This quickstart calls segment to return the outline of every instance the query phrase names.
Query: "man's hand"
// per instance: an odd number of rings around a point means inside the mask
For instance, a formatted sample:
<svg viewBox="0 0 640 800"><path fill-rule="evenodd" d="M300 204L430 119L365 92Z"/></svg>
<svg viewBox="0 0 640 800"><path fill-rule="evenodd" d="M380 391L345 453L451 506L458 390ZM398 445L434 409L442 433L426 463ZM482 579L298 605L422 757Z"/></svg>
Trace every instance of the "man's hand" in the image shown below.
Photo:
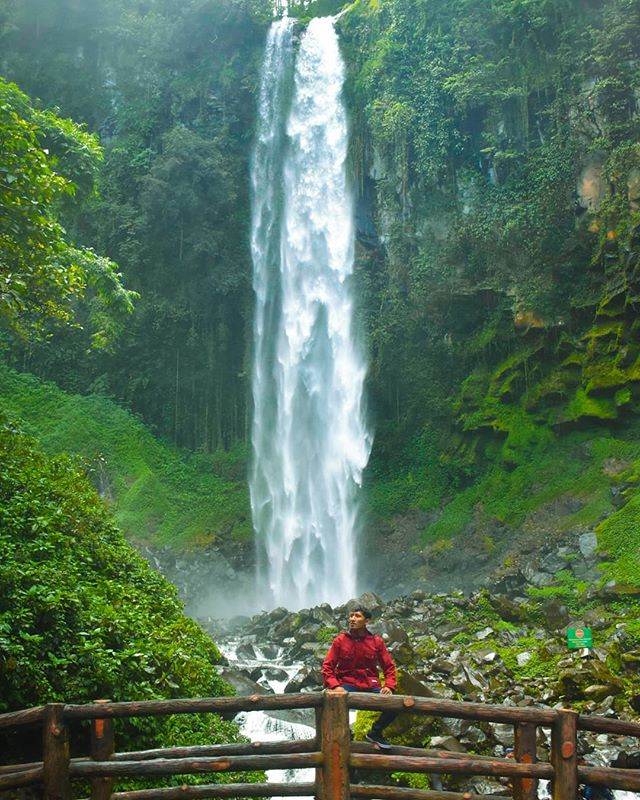
<svg viewBox="0 0 640 800"><path fill-rule="evenodd" d="M380 693L382 695L392 695L392 693L393 693L391 689L385 686L381 688Z"/></svg>
<svg viewBox="0 0 640 800"><path fill-rule="evenodd" d="M328 692L343 694L348 692L344 689L342 686L338 686L332 689L327 689Z"/></svg>

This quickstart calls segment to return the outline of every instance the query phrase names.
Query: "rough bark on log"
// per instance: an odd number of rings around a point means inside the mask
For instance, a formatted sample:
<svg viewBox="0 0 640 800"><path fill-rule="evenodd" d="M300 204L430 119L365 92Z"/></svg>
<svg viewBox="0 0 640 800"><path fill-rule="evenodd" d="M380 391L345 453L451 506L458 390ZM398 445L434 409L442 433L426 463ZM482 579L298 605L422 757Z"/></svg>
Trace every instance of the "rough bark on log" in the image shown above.
<svg viewBox="0 0 640 800"><path fill-rule="evenodd" d="M348 707L361 710L407 710L406 700L414 700L410 708L411 712L423 713L436 716L507 723L528 722L543 726L552 726L558 712L553 709L509 707L480 703L475 703L429 698L411 698L399 695L387 696L376 694L353 692L348 695Z"/></svg>
<svg viewBox="0 0 640 800"><path fill-rule="evenodd" d="M577 769L577 712L567 709L558 710L558 717L552 729L551 752L551 761L554 768L554 775L552 789L552 800L575 800L578 786Z"/></svg>
<svg viewBox="0 0 640 800"><path fill-rule="evenodd" d="M90 753L93 760L98 762L110 760L115 750L113 724L111 719L98 718L91 721L91 746ZM99 777L92 779L91 800L109 800L112 794L113 778ZM107 704L108 700L96 700L96 704Z"/></svg>
<svg viewBox="0 0 640 800"><path fill-rule="evenodd" d="M190 774L226 771L236 771L307 768L316 766L322 763L322 752L276 755L208 757L177 759L157 759L149 761L105 762L94 762L88 761L71 763L71 774L75 777L134 777L152 775Z"/></svg>
<svg viewBox="0 0 640 800"><path fill-rule="evenodd" d="M37 783L42 781L43 773L43 768L40 766L31 769L0 775L0 790L4 790L15 789Z"/></svg>
<svg viewBox="0 0 640 800"><path fill-rule="evenodd" d="M495 757L441 750L419 748L403 746L399 746L394 744L389 754L398 755L404 755L418 757L429 757L447 759L469 759L478 760L495 761ZM369 742L357 741L351 742L351 753L357 753L378 754L381 752L379 747Z"/></svg>
<svg viewBox="0 0 640 800"><path fill-rule="evenodd" d="M578 728L581 730L587 730L595 732L609 733L623 735L634 736L640 738L640 723L638 722L607 718L599 716L578 715Z"/></svg>
<svg viewBox="0 0 640 800"><path fill-rule="evenodd" d="M350 789L351 795L355 797L376 798L382 800L496 800L496 795L485 795L466 792L464 793L444 791L422 790L396 786L351 784Z"/></svg>
<svg viewBox="0 0 640 800"><path fill-rule="evenodd" d="M504 759L481 760L467 757L459 758L443 759L430 757L419 757L388 755L351 754L350 765L357 768L428 773L459 773L473 775L491 775L495 776L549 778L553 777L553 767L548 763L526 764L520 764L512 760Z"/></svg>
<svg viewBox="0 0 640 800"><path fill-rule="evenodd" d="M46 706L45 710L43 732L43 781L44 787L43 794L44 800L70 800L71 795L70 778L70 762L68 734L64 719L64 705L60 703L54 703Z"/></svg>
<svg viewBox="0 0 640 800"><path fill-rule="evenodd" d="M536 749L536 725L529 723L517 723L514 727L514 755L517 762L531 764L537 762ZM513 800L537 800L538 794L538 781L534 778L513 778Z"/></svg>
<svg viewBox="0 0 640 800"><path fill-rule="evenodd" d="M640 792L640 770L582 766L578 766L578 778L580 783L584 783L604 786L614 789L619 789L634 792Z"/></svg>
<svg viewBox="0 0 640 800"><path fill-rule="evenodd" d="M231 744L160 748L152 750L115 753L111 759L113 761L125 761L148 760L160 758L184 758L206 756L275 754L306 753L317 751L318 745L316 737L294 741L284 740L280 742L258 742Z"/></svg>
<svg viewBox="0 0 640 800"><path fill-rule="evenodd" d="M302 693L296 694L258 695L193 699L179 699L148 701L117 702L106 704L65 705L65 718L70 719L88 719L101 717L112 718L138 716L159 716L188 713L224 713L257 710L280 710L316 707L322 703L323 693Z"/></svg>
<svg viewBox="0 0 640 800"><path fill-rule="evenodd" d="M322 770L317 775L317 794L318 800L349 800L349 770L350 736L347 697L346 693L327 692L320 717L320 729L319 733L323 758Z"/></svg>
<svg viewBox="0 0 640 800"><path fill-rule="evenodd" d="M43 721L44 718L45 706L41 706L33 708L0 714L0 729L24 725L36 724Z"/></svg>
<svg viewBox="0 0 640 800"><path fill-rule="evenodd" d="M192 786L188 785L156 789L147 789L116 793L112 794L112 800L182 800L183 798L248 797L313 796L315 791L315 783L249 783L247 784L213 784Z"/></svg>

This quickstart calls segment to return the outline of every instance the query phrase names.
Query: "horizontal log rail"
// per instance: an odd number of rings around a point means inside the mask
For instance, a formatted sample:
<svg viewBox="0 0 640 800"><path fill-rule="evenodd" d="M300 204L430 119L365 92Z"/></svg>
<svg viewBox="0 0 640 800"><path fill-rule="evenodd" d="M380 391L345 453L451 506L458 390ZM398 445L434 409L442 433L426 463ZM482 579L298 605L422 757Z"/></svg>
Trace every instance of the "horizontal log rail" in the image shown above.
<svg viewBox="0 0 640 800"><path fill-rule="evenodd" d="M194 786L171 787L158 789L148 789L114 793L111 800L182 800L182 798L253 797L308 796L314 796L316 791L315 783L245 783L243 784L213 784Z"/></svg>
<svg viewBox="0 0 640 800"><path fill-rule="evenodd" d="M315 796L319 800L347 800L358 797L385 800L469 800L471 794L352 783L350 770L493 776L509 778L515 800L536 800L539 779L552 780L552 800L574 800L579 782L640 792L640 771L578 765L577 730L640 737L640 722L576 714L568 709L506 706L417 697L351 693L315 692L311 693L120 702L98 701L85 705L59 703L0 715L0 731L41 723L43 730L43 761L0 766L0 790L15 789L42 783L44 800L71 800L71 781L79 779L91 782L91 800L175 800L182 798ZM139 751L115 752L113 719L206 713L230 715L253 710L271 711L310 708L316 714L316 735L305 740L168 747ZM349 738L348 708L373 711L394 710L443 717L514 725L515 751L513 759L395 745L390 753L367 742L351 742ZM316 778L313 783L212 783L113 792L114 781L124 778L155 778L186 774L240 773L255 770L315 768ZM87 756L69 758L68 724L83 721L91 723L91 753ZM536 755L536 728L551 728L551 762L538 762ZM473 795L473 800L488 800L489 796Z"/></svg>
<svg viewBox="0 0 640 800"><path fill-rule="evenodd" d="M550 779L554 777L554 770L551 764L545 763L527 764L508 759L481 760L467 757L446 759L434 757L417 757L396 755L368 754L351 754L350 765L355 768L424 773L452 773L504 777L524 777Z"/></svg>
<svg viewBox="0 0 640 800"><path fill-rule="evenodd" d="M45 706L40 706L33 708L0 714L0 730L10 728L26 725L39 724L44 720L44 716Z"/></svg>
<svg viewBox="0 0 640 800"><path fill-rule="evenodd" d="M64 717L68 720L83 720L101 718L113 718L159 716L178 714L207 713L225 714L256 710L283 710L316 708L323 704L323 692L311 693L260 695L190 699L122 702L86 704L82 705L68 704L64 706Z"/></svg>
<svg viewBox="0 0 640 800"><path fill-rule="evenodd" d="M320 766L324 758L321 752L315 753L277 754L250 756L205 757L193 758L159 759L148 761L126 761L122 762L102 761L82 761L70 764L70 773L72 777L138 777L232 771L238 772L255 770L309 768Z"/></svg>
<svg viewBox="0 0 640 800"><path fill-rule="evenodd" d="M353 797L374 798L378 800L496 800L496 795L476 794L444 791L422 790L397 786L352 784L349 791Z"/></svg>
<svg viewBox="0 0 640 800"><path fill-rule="evenodd" d="M39 766L31 769L0 775L0 790L20 788L26 786L41 782L43 775L43 767Z"/></svg>
<svg viewBox="0 0 640 800"><path fill-rule="evenodd" d="M396 695L391 697L378 694L356 693L349 693L347 701L350 708L361 710L402 710L434 716L503 723L531 722L537 725L550 727L556 718L557 712L552 709L495 705L487 704Z"/></svg>

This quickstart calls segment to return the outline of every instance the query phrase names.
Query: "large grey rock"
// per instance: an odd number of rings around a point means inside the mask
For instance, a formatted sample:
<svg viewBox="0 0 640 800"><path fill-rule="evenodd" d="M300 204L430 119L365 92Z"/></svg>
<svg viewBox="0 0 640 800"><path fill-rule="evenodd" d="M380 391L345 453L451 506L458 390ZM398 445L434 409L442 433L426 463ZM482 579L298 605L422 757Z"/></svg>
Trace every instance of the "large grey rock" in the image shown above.
<svg viewBox="0 0 640 800"><path fill-rule="evenodd" d="M578 538L578 544L580 551L584 558L592 558L596 555L598 543L597 542L597 537L594 531L582 534Z"/></svg>
<svg viewBox="0 0 640 800"><path fill-rule="evenodd" d="M513 725L507 724L497 723L490 726L495 739L501 744L506 747L512 747L514 743L514 729Z"/></svg>

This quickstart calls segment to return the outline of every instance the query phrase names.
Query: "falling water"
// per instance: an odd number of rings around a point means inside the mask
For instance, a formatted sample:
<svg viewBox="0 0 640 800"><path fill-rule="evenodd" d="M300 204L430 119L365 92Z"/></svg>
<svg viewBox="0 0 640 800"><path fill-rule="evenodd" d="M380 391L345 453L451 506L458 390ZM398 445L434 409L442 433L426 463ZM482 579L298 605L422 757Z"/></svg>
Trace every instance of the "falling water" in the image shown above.
<svg viewBox="0 0 640 800"><path fill-rule="evenodd" d="M256 299L253 386L254 407L253 438L254 462L250 483L253 520L262 548L262 576L267 588L266 603L298 608L321 602L339 603L356 594L357 493L372 441L365 425L362 402L366 365L354 339L350 278L353 268L353 213L345 166L348 142L347 120L342 98L344 71L332 18L313 19L301 39L294 67L292 22L286 19L274 23L267 42L262 77L259 127L252 169L253 205L252 248Z"/></svg>

